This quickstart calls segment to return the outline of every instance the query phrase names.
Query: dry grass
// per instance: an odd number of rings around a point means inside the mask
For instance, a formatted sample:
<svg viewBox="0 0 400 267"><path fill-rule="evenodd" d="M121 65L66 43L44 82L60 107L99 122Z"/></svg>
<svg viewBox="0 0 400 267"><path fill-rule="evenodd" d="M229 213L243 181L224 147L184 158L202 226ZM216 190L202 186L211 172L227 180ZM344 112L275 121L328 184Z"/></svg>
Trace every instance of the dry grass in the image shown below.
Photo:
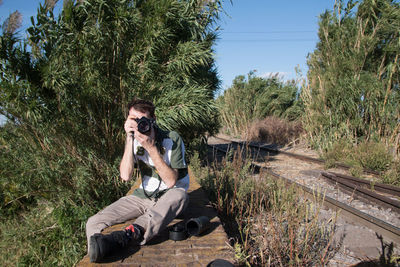
<svg viewBox="0 0 400 267"><path fill-rule="evenodd" d="M332 242L334 231L334 222L321 223L318 219L319 208L322 201L311 202L302 198L298 191L295 187L288 187L282 182L277 181L265 175L254 176L250 161L245 151L229 152L221 162L202 167L198 157L191 158L191 167L195 176L206 191L213 205L216 209L232 242L238 266L324 266L336 252L336 247Z"/></svg>
<svg viewBox="0 0 400 267"><path fill-rule="evenodd" d="M244 137L249 141L253 141L264 142L272 143L280 145L285 145L299 138L299 137L303 132L302 126L300 122L289 122L283 119L271 116L269 116L262 120L258 120L252 123L248 128L246 132Z"/></svg>

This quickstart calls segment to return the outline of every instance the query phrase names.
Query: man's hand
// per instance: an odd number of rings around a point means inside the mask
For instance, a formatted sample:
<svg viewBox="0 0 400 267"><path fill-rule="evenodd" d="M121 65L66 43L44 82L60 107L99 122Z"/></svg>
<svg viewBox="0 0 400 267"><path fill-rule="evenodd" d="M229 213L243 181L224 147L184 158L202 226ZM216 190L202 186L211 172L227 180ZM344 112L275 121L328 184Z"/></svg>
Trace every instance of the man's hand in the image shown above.
<svg viewBox="0 0 400 267"><path fill-rule="evenodd" d="M153 127L151 129L149 134L143 134L139 132L137 127L137 123L134 116L128 116L128 117L124 125L124 128L126 133L128 137L132 136L134 133L134 137L141 145L146 151L150 152L150 150L156 147L155 144L155 131Z"/></svg>
<svg viewBox="0 0 400 267"><path fill-rule="evenodd" d="M124 125L124 128L127 135L127 140L125 148L124 155L121 161L120 170L122 180L129 180L132 175L133 171L133 153L132 149L133 145L133 140L136 139L140 144L147 152L153 162L154 166L158 172L161 178L167 186L169 188L173 187L176 183L178 176L178 171L169 167L165 162L162 155L161 156L156 146L155 137L156 133L154 128L152 126L150 132L143 134L138 131L138 127L136 120L137 116L143 114L136 114L128 116L128 117Z"/></svg>
<svg viewBox="0 0 400 267"><path fill-rule="evenodd" d="M134 137L148 153L152 161L161 178L167 186L168 188L172 188L176 183L178 176L178 170L173 169L166 164L162 156L159 152L156 146L155 137L155 129L152 127L149 134L142 134L136 129L134 133Z"/></svg>
<svg viewBox="0 0 400 267"><path fill-rule="evenodd" d="M136 130L137 132L137 123L134 116L128 116L128 117L124 125L125 133L126 131L127 136L131 136Z"/></svg>
<svg viewBox="0 0 400 267"><path fill-rule="evenodd" d="M150 133L149 135L140 133L137 129L137 125L136 128L134 131L134 136L135 138L148 153L151 154L152 150L156 149L155 140L155 131L153 127L151 127Z"/></svg>

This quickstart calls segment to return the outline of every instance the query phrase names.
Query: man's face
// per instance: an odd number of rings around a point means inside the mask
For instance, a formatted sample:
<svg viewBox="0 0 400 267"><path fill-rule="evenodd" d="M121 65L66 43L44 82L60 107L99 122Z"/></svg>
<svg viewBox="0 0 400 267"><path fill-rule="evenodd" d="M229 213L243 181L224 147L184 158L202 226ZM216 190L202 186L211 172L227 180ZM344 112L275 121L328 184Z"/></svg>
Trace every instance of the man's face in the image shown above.
<svg viewBox="0 0 400 267"><path fill-rule="evenodd" d="M136 110L133 108L132 107L129 111L128 117L131 119L139 119L143 117L145 117L149 119L154 119L150 116L149 112L144 113L140 111Z"/></svg>

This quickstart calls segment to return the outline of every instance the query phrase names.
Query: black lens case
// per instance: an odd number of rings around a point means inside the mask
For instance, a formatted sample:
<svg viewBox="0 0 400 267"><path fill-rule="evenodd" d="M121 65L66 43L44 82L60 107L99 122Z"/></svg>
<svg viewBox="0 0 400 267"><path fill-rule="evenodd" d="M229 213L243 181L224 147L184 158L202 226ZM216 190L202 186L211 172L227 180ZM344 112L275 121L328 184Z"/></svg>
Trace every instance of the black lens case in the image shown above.
<svg viewBox="0 0 400 267"><path fill-rule="evenodd" d="M172 240L176 241L180 241L185 239L189 236L199 236L211 227L210 219L206 216L201 216L196 218L192 218L187 221L185 225L182 225L182 223L178 223L178 224L172 226L169 232L169 238Z"/></svg>
<svg viewBox="0 0 400 267"><path fill-rule="evenodd" d="M176 241L180 241L186 239L187 237L187 232L185 231L185 227L181 224L177 224L173 226L172 227L169 232L169 239Z"/></svg>

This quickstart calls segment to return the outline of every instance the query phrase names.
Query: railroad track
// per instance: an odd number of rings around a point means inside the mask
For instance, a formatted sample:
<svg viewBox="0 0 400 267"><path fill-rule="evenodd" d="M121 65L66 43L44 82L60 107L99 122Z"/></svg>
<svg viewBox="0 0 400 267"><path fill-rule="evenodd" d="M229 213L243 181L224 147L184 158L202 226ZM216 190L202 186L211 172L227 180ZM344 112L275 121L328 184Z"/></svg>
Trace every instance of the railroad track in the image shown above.
<svg viewBox="0 0 400 267"><path fill-rule="evenodd" d="M294 153L289 152L277 149L272 146L268 145L264 145L254 144L251 142L240 142L223 138L219 137L214 137L214 138L222 140L226 142L229 142L236 145L244 145L244 144L249 147L266 151L278 154L283 154L293 158L295 158L306 161L311 162L312 162L324 165L325 161L324 160L311 157ZM380 172L379 172L365 168L363 170L364 173L371 174L376 176L380 176ZM343 169L348 170L352 167L336 161L335 165L339 168Z"/></svg>
<svg viewBox="0 0 400 267"><path fill-rule="evenodd" d="M323 195L319 192L295 181L278 174L259 164L253 162L253 167L258 170L262 169L266 173L277 179L283 180L286 184L293 185L303 190L308 197L312 199L317 197L324 200L324 205L329 208L335 211L340 211L341 215L357 224L363 225L381 235L391 239L396 243L400 245L400 228L368 214L326 195ZM378 183L372 183L368 181L354 177L337 173L321 171L321 176L330 182L338 186L343 190L360 199L392 210L400 214L400 202L394 198L400 196L400 188ZM298 159L320 164L324 164L323 160L313 158L297 154L287 152L268 147L250 144L244 144L254 149L264 150L275 153L280 153ZM226 154L230 148L229 143L227 148L223 148L210 145L216 151ZM242 146L244 143L221 138L216 138L230 143L236 146ZM391 195L389 197L376 193L380 192ZM345 169L350 168L346 165Z"/></svg>
<svg viewBox="0 0 400 267"><path fill-rule="evenodd" d="M400 198L400 189L399 187L378 183L339 173L331 172L321 172L321 176L330 182L335 184L343 190L354 194L359 198L369 203L373 203L392 210L400 214L400 202L396 198ZM326 164L324 160L310 157L308 156L292 153L280 150L263 145L256 145L248 143L233 141L218 137L214 137L216 138L233 144L237 146L246 146L258 150L263 150L277 154L281 154L304 161L316 163L322 165ZM337 163L336 166L342 169L348 170L351 167L341 163ZM378 172L373 171L365 168L363 172L377 176ZM376 192L384 193L386 195L379 194Z"/></svg>

